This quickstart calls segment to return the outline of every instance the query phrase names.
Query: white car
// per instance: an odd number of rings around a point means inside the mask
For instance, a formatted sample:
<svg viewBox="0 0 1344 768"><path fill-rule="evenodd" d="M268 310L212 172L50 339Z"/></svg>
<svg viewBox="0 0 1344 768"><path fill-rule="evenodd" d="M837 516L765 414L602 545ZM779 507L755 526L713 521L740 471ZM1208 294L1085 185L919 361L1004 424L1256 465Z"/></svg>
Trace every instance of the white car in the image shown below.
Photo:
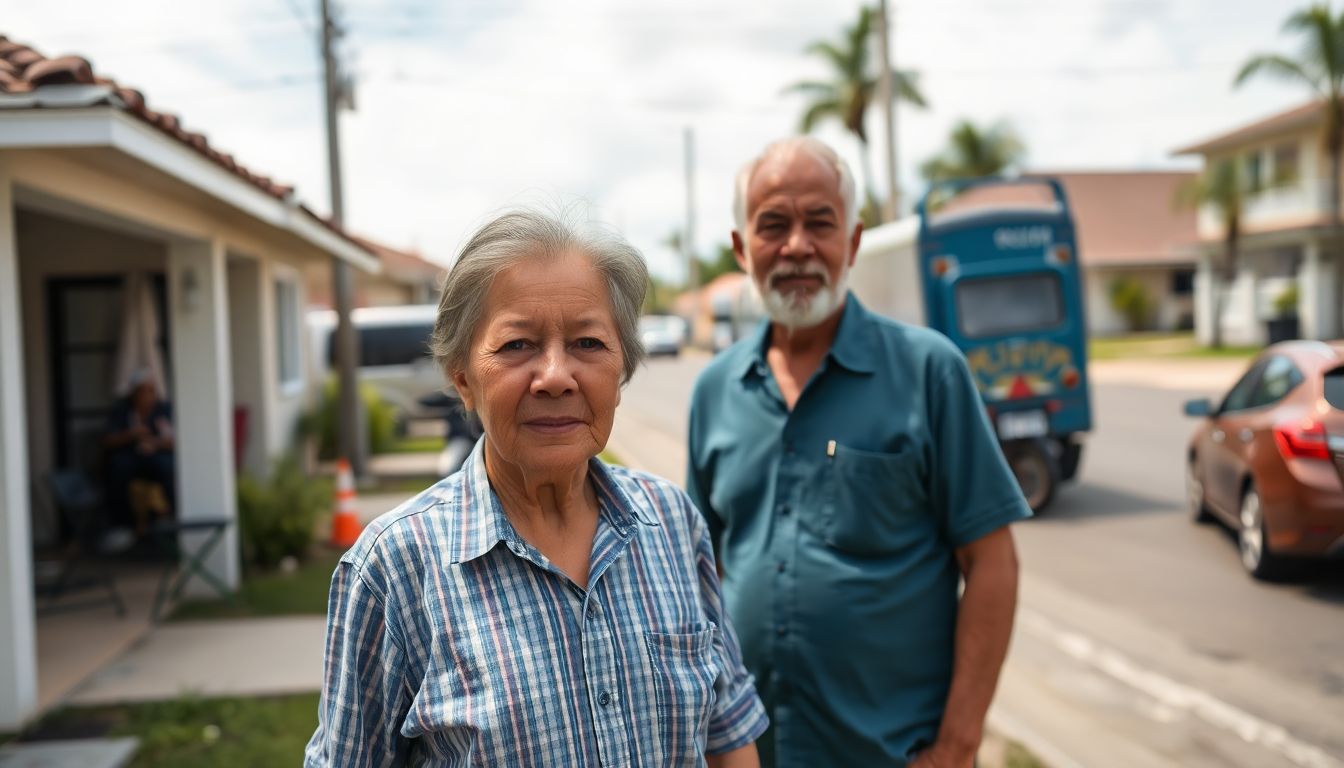
<svg viewBox="0 0 1344 768"><path fill-rule="evenodd" d="M436 305L399 306L359 308L352 311L352 322L359 336L360 362L358 373L360 381L374 387L382 399L394 407L400 423L412 419L444 417L443 410L422 404L422 399L443 391L446 385L444 374L434 362L428 346L437 314ZM332 310L319 310L308 313L313 368L320 382L335 372L334 344L336 315Z"/></svg>
<svg viewBox="0 0 1344 768"><path fill-rule="evenodd" d="M686 339L687 325L683 318L673 315L645 315L640 318L639 325L640 336L646 350L650 356L668 355L673 356L679 355Z"/></svg>

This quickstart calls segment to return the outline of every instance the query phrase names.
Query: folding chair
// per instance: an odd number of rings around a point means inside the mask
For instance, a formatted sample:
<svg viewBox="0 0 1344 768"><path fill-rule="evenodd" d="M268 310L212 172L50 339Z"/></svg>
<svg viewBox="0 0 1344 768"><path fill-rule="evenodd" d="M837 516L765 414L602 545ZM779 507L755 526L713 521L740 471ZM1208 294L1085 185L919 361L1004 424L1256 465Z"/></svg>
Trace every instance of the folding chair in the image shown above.
<svg viewBox="0 0 1344 768"><path fill-rule="evenodd" d="M196 575L208 584L226 600L233 601L233 595L227 586L205 566L205 560L219 543L232 521L223 517L183 521L160 520L151 526L151 534L156 548L165 556L166 566L161 575L150 618L157 622L163 609L168 601L177 601L191 576ZM185 547L180 545L181 533L199 532L207 534L193 546Z"/></svg>
<svg viewBox="0 0 1344 768"><path fill-rule="evenodd" d="M59 606L64 609L111 602L118 616L125 616L125 606L107 563L108 558L126 553L134 546L134 538L128 533L108 528L102 496L84 473L77 470L57 470L48 475L47 484L53 503L71 536L61 555L55 577L48 582L37 584L37 592L46 598L45 610L55 609L57 600L69 591L98 586L107 592L104 598Z"/></svg>

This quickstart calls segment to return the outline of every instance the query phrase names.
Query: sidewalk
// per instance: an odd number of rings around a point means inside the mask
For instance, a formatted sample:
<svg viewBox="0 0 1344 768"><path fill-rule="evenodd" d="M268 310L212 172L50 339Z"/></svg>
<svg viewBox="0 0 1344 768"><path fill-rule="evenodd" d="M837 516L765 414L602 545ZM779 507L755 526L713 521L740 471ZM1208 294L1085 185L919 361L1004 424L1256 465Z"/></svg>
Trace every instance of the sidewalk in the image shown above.
<svg viewBox="0 0 1344 768"><path fill-rule="evenodd" d="M1214 394L1219 394L1228 389L1248 366L1247 360L1219 358L1132 358L1089 362L1089 374L1093 384L1137 386Z"/></svg>

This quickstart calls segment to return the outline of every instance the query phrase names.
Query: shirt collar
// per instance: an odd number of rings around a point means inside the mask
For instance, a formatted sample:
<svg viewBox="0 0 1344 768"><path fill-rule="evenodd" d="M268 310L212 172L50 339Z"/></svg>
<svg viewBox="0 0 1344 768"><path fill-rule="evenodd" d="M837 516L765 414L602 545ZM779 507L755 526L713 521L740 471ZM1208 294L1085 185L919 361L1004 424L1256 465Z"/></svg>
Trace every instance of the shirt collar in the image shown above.
<svg viewBox="0 0 1344 768"><path fill-rule="evenodd" d="M458 490L450 553L453 564L467 562L483 556L501 542L525 545L508 519L489 481L485 466L484 449L486 438L482 436L457 475ZM637 522L652 524L638 509L604 463L593 457L588 464L589 475L598 493L600 516L621 538L631 537Z"/></svg>
<svg viewBox="0 0 1344 768"><path fill-rule="evenodd" d="M855 373L871 374L875 372L876 366L873 356L872 336L870 332L871 316L852 293L848 291L839 325L828 356L841 366ZM737 373L740 379L753 372L762 377L768 375L769 367L766 355L770 337L771 324L768 319L759 324L748 339L744 355Z"/></svg>

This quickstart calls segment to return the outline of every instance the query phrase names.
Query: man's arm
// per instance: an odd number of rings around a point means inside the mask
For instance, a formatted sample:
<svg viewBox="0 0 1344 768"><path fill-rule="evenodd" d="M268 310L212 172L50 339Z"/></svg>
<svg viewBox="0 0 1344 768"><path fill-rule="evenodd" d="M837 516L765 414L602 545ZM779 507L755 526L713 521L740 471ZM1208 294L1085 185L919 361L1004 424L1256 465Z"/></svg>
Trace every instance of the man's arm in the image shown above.
<svg viewBox="0 0 1344 768"><path fill-rule="evenodd" d="M950 690L937 740L912 763L912 768L971 768L982 738L984 722L1009 645L1016 603L1018 566L1013 540L1008 526L1004 526L956 550L955 554L965 582L955 630L955 661Z"/></svg>
<svg viewBox="0 0 1344 768"><path fill-rule="evenodd" d="M713 755L706 755L707 768L759 768L759 758L754 742L726 753Z"/></svg>

